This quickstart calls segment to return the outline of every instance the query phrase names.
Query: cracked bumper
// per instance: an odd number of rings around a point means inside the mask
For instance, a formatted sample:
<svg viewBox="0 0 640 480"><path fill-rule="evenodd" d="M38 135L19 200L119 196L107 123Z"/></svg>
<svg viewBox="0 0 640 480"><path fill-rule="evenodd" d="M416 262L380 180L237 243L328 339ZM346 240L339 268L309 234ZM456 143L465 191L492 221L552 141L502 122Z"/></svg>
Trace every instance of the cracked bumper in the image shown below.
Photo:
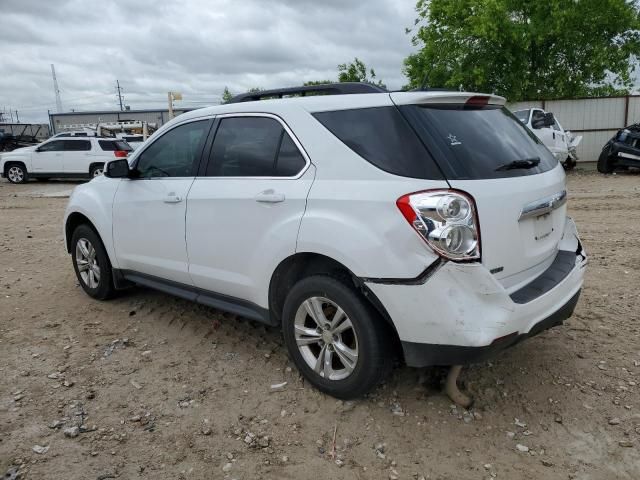
<svg viewBox="0 0 640 480"><path fill-rule="evenodd" d="M573 221L568 217L565 227L565 232L559 246L559 251L574 253L576 263L556 284L542 290L540 295L524 303L516 303L512 297L482 264L460 264L448 262L436 271L424 284L418 285L387 284L367 282L368 286L385 307L395 326L403 346L406 363L411 366L466 364L485 359L496 352L560 323L571 315L578 300L583 281L587 259L579 240Z"/></svg>

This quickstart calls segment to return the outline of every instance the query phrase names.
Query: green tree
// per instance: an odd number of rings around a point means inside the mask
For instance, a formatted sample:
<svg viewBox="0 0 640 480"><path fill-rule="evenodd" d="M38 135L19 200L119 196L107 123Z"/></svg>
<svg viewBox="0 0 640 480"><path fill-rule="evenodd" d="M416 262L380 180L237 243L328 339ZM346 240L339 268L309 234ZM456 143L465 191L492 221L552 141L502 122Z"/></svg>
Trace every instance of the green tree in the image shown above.
<svg viewBox="0 0 640 480"><path fill-rule="evenodd" d="M226 103L230 101L233 97L234 96L230 91L226 85L224 88L224 90L222 96L222 103Z"/></svg>
<svg viewBox="0 0 640 480"><path fill-rule="evenodd" d="M381 80L377 80L374 68L368 69L364 62L356 57L353 62L341 64L338 65L338 82L363 82L377 85L382 87L386 87Z"/></svg>
<svg viewBox="0 0 640 480"><path fill-rule="evenodd" d="M412 42L421 50L405 59L404 71L410 80L409 88L426 85L433 87L460 88L471 91L494 92L507 97L511 101L530 99L587 96L629 89L633 83L632 73L640 51L640 2L635 0L420 0L416 4L417 17Z"/></svg>

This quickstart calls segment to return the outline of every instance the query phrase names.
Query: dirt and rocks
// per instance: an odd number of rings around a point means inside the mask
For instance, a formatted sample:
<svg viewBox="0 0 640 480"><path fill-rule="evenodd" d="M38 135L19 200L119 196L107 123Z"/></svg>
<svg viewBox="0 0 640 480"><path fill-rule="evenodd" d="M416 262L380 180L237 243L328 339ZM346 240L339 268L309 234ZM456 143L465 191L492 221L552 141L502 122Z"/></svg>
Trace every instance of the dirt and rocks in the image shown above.
<svg viewBox="0 0 640 480"><path fill-rule="evenodd" d="M66 202L64 191L74 186L64 183L12 185L0 180L0 475L15 479L315 479L640 479L640 209L640 174L606 176L580 170L569 175L570 213L576 220L590 259L584 290L574 316L566 324L527 341L488 362L462 370L463 385L476 399L472 410L457 408L438 390L442 371L395 368L387 382L366 398L346 403L320 393L304 383L287 357L279 331L142 288L127 291L111 302L92 301L78 286L62 242L61 219Z"/></svg>

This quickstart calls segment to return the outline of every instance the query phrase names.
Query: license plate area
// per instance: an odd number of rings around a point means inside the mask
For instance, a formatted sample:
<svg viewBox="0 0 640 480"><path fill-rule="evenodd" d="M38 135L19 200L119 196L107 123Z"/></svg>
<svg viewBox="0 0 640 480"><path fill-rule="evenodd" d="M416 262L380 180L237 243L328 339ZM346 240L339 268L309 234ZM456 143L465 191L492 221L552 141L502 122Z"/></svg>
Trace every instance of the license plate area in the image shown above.
<svg viewBox="0 0 640 480"><path fill-rule="evenodd" d="M541 241L549 237L554 230L553 224L553 220L551 217L551 213L545 213L547 214L540 215L534 218L534 239L537 241Z"/></svg>

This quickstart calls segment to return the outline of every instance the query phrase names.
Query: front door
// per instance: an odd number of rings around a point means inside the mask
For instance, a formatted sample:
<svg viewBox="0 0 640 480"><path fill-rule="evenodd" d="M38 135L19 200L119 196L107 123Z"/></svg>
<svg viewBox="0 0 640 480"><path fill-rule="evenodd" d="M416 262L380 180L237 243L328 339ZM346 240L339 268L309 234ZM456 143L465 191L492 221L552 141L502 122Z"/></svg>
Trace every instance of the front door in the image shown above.
<svg viewBox="0 0 640 480"><path fill-rule="evenodd" d="M113 234L116 258L120 269L132 271L188 285L193 285L189 274L185 238L185 216L187 195L194 180L207 134L212 120L200 120L181 124L167 131L152 142L134 159L133 171L136 178L122 180L115 195L113 206Z"/></svg>
<svg viewBox="0 0 640 480"><path fill-rule="evenodd" d="M315 170L303 153L293 136L277 118L269 116L246 115L242 116L226 116L220 120L204 174L196 178L189 194L186 224L190 274L196 287L248 301L267 308L266 294L271 275L280 261L295 253L298 229L305 210L307 196L314 178Z"/></svg>
<svg viewBox="0 0 640 480"><path fill-rule="evenodd" d="M41 145L32 152L32 170L34 174L47 173L63 173L63 160L64 140L53 140Z"/></svg>

